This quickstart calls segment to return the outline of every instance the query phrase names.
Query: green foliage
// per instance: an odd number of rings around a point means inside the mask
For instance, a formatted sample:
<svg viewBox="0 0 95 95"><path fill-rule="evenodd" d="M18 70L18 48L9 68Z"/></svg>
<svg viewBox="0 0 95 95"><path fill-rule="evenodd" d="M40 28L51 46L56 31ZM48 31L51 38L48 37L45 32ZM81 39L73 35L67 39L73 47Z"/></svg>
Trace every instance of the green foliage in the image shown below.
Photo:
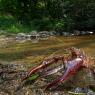
<svg viewBox="0 0 95 95"><path fill-rule="evenodd" d="M29 32L33 30L33 26L29 26L25 24L25 25L20 23L20 21L16 20L16 19L9 15L10 16L6 15L8 16L1 15L3 16L0 16L0 30L2 30L8 32L16 33L23 32Z"/></svg>
<svg viewBox="0 0 95 95"><path fill-rule="evenodd" d="M67 92L71 95L87 95L84 93L78 93L69 91Z"/></svg>
<svg viewBox="0 0 95 95"><path fill-rule="evenodd" d="M64 21L62 20L56 20L58 21L54 21L54 30L58 32L59 32L60 36L64 30Z"/></svg>
<svg viewBox="0 0 95 95"><path fill-rule="evenodd" d="M95 15L95 12L94 14L95 8L95 1L93 0L87 1L89 0L63 0L65 1L64 8L65 12L64 13L66 16L67 19L68 17L73 20L74 24L73 29L84 30L94 30L95 28L94 29L95 23L94 25L95 21L94 19Z"/></svg>
<svg viewBox="0 0 95 95"><path fill-rule="evenodd" d="M63 3L65 3L61 0L47 0L46 4L46 8L51 18L56 19L62 19L63 17Z"/></svg>
<svg viewBox="0 0 95 95"><path fill-rule="evenodd" d="M28 81L32 81L36 79L39 75L38 74L34 74L27 79Z"/></svg>
<svg viewBox="0 0 95 95"><path fill-rule="evenodd" d="M37 30L55 30L60 32L61 31L65 31L70 32L76 29L79 30L95 30L95 0L0 0L0 14L11 15L19 21L13 23L15 23L16 23L15 25L13 24L12 25L9 29L6 30L10 31L14 31L19 32L20 27L26 27L28 28L24 30L26 31ZM6 19L6 24L8 24L8 25L3 26L5 27L10 26L9 25Z"/></svg>

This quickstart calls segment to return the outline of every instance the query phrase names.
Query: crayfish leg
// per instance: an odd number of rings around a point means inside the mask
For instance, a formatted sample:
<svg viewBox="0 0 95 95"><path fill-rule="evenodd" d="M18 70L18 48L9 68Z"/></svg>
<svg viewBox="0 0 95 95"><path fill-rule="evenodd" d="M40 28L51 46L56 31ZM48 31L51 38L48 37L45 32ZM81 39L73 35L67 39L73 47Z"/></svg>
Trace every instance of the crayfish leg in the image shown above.
<svg viewBox="0 0 95 95"><path fill-rule="evenodd" d="M64 83L73 73L72 74L70 69L67 69L64 75L60 76L59 78L55 80L47 86L45 90L47 90L56 86L60 84L60 83Z"/></svg>

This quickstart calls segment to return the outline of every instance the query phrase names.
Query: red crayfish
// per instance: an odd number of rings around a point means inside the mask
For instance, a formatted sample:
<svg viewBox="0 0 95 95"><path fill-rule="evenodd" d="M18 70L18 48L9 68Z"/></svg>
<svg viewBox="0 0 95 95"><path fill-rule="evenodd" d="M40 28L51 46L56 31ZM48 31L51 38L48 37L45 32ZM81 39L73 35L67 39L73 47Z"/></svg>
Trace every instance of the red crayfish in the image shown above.
<svg viewBox="0 0 95 95"><path fill-rule="evenodd" d="M42 68L43 73L42 71L42 75L43 77L48 75L53 74L57 72L65 67L65 71L63 75L56 79L46 87L46 91L47 90L58 85L59 84L64 83L66 79L67 80L71 75L74 75L79 70L84 67L89 68L90 68L92 64L95 64L95 59L88 57L87 56L84 52L84 51L81 50L74 47L70 48L68 48L65 50L70 51L70 55L65 57L66 56L56 56L49 59L47 59L43 61L37 66L33 68L30 69L26 76L22 78L22 81L26 79L32 75L33 74L41 70ZM51 69L47 70L49 69L46 69L46 68L51 65L59 61L60 59L62 62L63 63L55 68ZM91 70L93 70L94 75L95 73L95 72L92 68Z"/></svg>

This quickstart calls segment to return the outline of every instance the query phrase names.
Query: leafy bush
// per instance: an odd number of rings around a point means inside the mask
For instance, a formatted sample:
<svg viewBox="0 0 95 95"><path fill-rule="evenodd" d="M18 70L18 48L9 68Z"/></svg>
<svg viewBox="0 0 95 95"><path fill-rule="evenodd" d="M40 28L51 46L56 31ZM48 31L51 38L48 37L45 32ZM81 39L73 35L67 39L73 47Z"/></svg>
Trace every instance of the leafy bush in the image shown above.
<svg viewBox="0 0 95 95"><path fill-rule="evenodd" d="M20 21L16 20L14 17L10 16L6 15L8 16L3 15L1 16L0 17L0 30L3 30L7 32L17 33L22 32L28 32L32 30L33 29L29 26L21 24Z"/></svg>
<svg viewBox="0 0 95 95"><path fill-rule="evenodd" d="M56 20L58 21L54 21L54 30L60 34L61 35L64 30L64 21L62 20Z"/></svg>

